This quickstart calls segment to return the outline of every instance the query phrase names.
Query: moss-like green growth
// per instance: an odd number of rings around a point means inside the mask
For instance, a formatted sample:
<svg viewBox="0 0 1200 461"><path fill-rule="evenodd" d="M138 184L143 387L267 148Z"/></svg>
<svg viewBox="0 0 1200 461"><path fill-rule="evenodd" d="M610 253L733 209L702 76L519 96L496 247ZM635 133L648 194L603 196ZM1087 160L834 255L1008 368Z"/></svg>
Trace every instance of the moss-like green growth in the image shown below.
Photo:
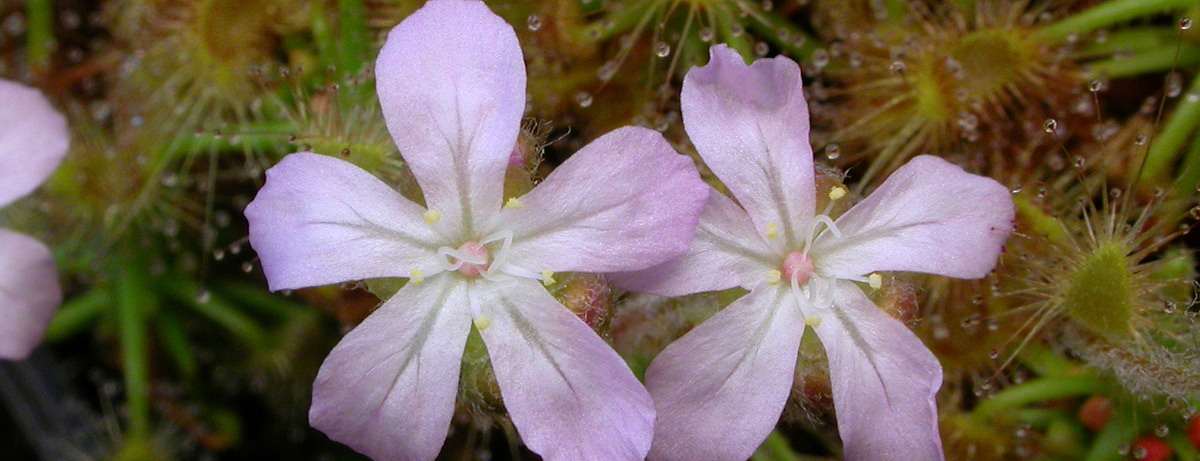
<svg viewBox="0 0 1200 461"><path fill-rule="evenodd" d="M1067 314L1075 321L1096 333L1114 339L1131 337L1133 333L1132 323L1134 300L1134 295L1131 282L1133 274L1126 261L1124 248L1116 242L1101 244L1075 272L1068 290L1064 304Z"/></svg>

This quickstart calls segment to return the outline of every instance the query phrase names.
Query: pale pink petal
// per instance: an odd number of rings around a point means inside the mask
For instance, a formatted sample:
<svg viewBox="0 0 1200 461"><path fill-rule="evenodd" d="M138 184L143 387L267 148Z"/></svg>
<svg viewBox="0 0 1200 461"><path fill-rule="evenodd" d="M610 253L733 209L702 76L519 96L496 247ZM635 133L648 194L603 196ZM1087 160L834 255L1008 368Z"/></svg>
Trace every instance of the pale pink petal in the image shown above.
<svg viewBox="0 0 1200 461"><path fill-rule="evenodd" d="M1014 206L1008 189L992 179L967 173L960 168L936 157L918 156L899 169L875 191L838 219L836 223L842 235L840 239L827 231L815 243L811 252L819 273L840 278L857 277L877 271L912 271L961 278L981 278L994 268L999 254L1014 224Z"/></svg>
<svg viewBox="0 0 1200 461"><path fill-rule="evenodd" d="M781 262L754 228L746 212L727 197L716 191L710 191L708 201L701 216L692 245L684 256L641 271L609 274L609 282L625 290L668 296L678 296L699 292L723 290L737 286L749 288L763 279L767 271L778 268Z"/></svg>
<svg viewBox="0 0 1200 461"><path fill-rule="evenodd" d="M646 374L646 385L654 399L658 415L650 460L723 460L738 461L748 459L776 425L791 390L800 342L805 326L794 297L775 287L763 286L738 300L670 345L653 361Z"/></svg>
<svg viewBox="0 0 1200 461"><path fill-rule="evenodd" d="M521 278L515 286L507 287L477 300L482 313L491 323L480 332L486 344L507 410L525 445L547 460L642 460L650 447L654 418L653 401L622 359L582 321L559 303L536 281Z"/></svg>
<svg viewBox="0 0 1200 461"><path fill-rule="evenodd" d="M48 248L36 240L22 234L0 228L0 358L17 360L25 358L42 340L43 334L62 298L54 261Z"/></svg>
<svg viewBox="0 0 1200 461"><path fill-rule="evenodd" d="M809 116L803 93L799 66L788 58L760 59L747 67L739 53L723 45L712 47L710 64L688 71L683 85L681 101L685 129L703 160L730 190L734 197L747 211L760 233L768 234L768 226L775 226L782 244L797 249L807 236L806 221L813 215L815 194L813 156L809 140Z"/></svg>
<svg viewBox="0 0 1200 461"><path fill-rule="evenodd" d="M65 118L55 110L39 91L15 82L0 79L0 208L30 193L46 180L62 161L68 151L69 135Z"/></svg>
<svg viewBox="0 0 1200 461"><path fill-rule="evenodd" d="M935 395L942 382L942 369L937 360L919 339L899 321L889 316L870 301L855 284L841 281L835 290L835 304L815 329L826 350L839 432L843 442L845 458L849 461L889 459L934 461L944 459L939 432Z"/></svg>
<svg viewBox="0 0 1200 461"><path fill-rule="evenodd" d="M382 108L389 130L422 189L428 208L439 210L449 223L460 223L468 233L474 232L476 226L487 221L499 209L505 169L516 142L525 105L526 78L523 58L514 30L479 1L435 0L427 3L390 32L376 63L376 83Z"/></svg>
<svg viewBox="0 0 1200 461"><path fill-rule="evenodd" d="M572 156L532 191L519 199L524 205L519 208L504 208L499 225L514 232L506 262L531 270L606 272L640 270L684 254L689 246L709 189L700 178L692 160L675 152L659 133L645 128L625 127L613 131L597 139Z"/></svg>
<svg viewBox="0 0 1200 461"><path fill-rule="evenodd" d="M410 277L410 270L420 270L427 274L437 273L440 263L435 252L441 238L423 218L424 209L405 198L365 171L340 159L308 153L288 155L278 164L267 171L265 184L245 210L249 225L249 240L260 259L270 288L274 290L291 289L379 277Z"/></svg>
<svg viewBox="0 0 1200 461"><path fill-rule="evenodd" d="M466 285L455 280L455 275L441 274L417 284L410 283L341 340L324 361L314 384L312 404L309 415L310 423L329 437L377 460L432 460L437 456L447 436L457 394L461 359L471 323Z"/></svg>

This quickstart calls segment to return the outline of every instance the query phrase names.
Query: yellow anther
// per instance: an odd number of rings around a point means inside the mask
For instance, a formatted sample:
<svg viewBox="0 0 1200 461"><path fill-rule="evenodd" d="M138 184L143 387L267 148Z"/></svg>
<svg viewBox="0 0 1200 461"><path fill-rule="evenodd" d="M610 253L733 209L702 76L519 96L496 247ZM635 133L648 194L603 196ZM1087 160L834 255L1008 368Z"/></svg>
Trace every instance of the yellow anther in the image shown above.
<svg viewBox="0 0 1200 461"><path fill-rule="evenodd" d="M868 276L868 283L870 287L874 289L878 289L882 287L883 280L881 275L877 273L873 273Z"/></svg>
<svg viewBox="0 0 1200 461"><path fill-rule="evenodd" d="M822 323L823 319L819 317L814 316L810 316L805 319L805 323L810 327L814 328L818 327Z"/></svg>
<svg viewBox="0 0 1200 461"><path fill-rule="evenodd" d="M423 276L423 271L418 269L414 269L410 271L410 278L409 283L413 285L419 285L425 280Z"/></svg>
<svg viewBox="0 0 1200 461"><path fill-rule="evenodd" d="M768 270L766 273L766 280L768 284L773 285L777 285L781 281L782 277L782 273L778 270Z"/></svg>
<svg viewBox="0 0 1200 461"><path fill-rule="evenodd" d="M838 185L832 188L829 192L828 196L831 201L835 201L846 196L848 191L844 186Z"/></svg>
<svg viewBox="0 0 1200 461"><path fill-rule="evenodd" d="M481 314L473 319L473 323L477 330L481 332L489 327L492 323L489 317L485 315Z"/></svg>
<svg viewBox="0 0 1200 461"><path fill-rule="evenodd" d="M554 276L553 278L554 273L549 270L544 270L541 272L542 280L542 284L547 287L552 285L556 283Z"/></svg>
<svg viewBox="0 0 1200 461"><path fill-rule="evenodd" d="M766 225L766 229L765 236L769 239L774 239L779 236L778 227L775 223L769 223Z"/></svg>
<svg viewBox="0 0 1200 461"><path fill-rule="evenodd" d="M439 211L432 209L428 209L423 215L424 220L431 225L437 223L441 218L441 214Z"/></svg>
<svg viewBox="0 0 1200 461"><path fill-rule="evenodd" d="M506 201L505 206L507 208L524 208L524 203L516 197L511 197Z"/></svg>

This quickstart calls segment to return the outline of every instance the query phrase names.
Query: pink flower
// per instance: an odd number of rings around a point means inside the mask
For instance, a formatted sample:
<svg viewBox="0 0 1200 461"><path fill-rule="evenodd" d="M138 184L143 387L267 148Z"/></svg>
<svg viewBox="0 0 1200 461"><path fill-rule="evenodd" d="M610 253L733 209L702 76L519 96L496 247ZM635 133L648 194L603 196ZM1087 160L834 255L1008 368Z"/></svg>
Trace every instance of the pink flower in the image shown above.
<svg viewBox="0 0 1200 461"><path fill-rule="evenodd" d="M472 323L485 342L508 413L527 447L548 459L641 460L649 450L654 422L653 401L619 356L587 326L551 296L543 286L557 272L607 272L641 270L686 253L708 191L689 159L674 152L656 131L623 127L598 139L567 160L531 192L521 197L502 197L504 174L517 139L525 101L524 63L514 30L479 1L432 0L391 31L376 63L377 88L389 130L422 189L427 208L406 199L378 179L342 160L306 153L292 154L268 171L265 185L246 210L252 243L273 291L379 277L409 278L407 284L347 336L329 353L315 382L310 422L328 436L376 459L434 459L447 436L457 392L461 357Z"/></svg>
<svg viewBox="0 0 1200 461"><path fill-rule="evenodd" d="M613 277L624 288L670 296L742 286L750 292L666 348L649 367L645 381L658 410L651 460L742 460L750 456L775 425L790 393L802 333L810 326L826 348L839 427L847 460L942 460L935 396L943 378L939 362L914 334L875 306L856 282L879 286L877 271L912 271L964 278L981 278L991 270L1013 225L1014 209L1007 189L991 179L973 175L936 157L919 156L896 172L871 195L836 220L816 212L813 157L808 140L809 119L798 66L788 58L762 59L749 66L730 48L716 46L709 64L688 72L681 97L685 128L703 159L738 201L711 192L690 252L682 258L645 271ZM846 189L834 189L829 198L838 199Z"/></svg>
<svg viewBox="0 0 1200 461"><path fill-rule="evenodd" d="M29 194L48 178L65 157L70 142L66 121L37 90L11 81L0 80L0 207L4 207ZM44 244L23 234L0 228L0 359L24 359L41 341L46 328L62 298L52 255Z"/></svg>

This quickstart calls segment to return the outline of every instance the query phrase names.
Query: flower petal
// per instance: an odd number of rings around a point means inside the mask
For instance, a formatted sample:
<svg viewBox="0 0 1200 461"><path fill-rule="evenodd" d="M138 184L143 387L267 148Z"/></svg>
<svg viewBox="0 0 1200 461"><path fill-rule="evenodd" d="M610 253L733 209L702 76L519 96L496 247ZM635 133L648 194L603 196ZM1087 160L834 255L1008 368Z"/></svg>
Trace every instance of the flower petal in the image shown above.
<svg viewBox="0 0 1200 461"><path fill-rule="evenodd" d="M652 363L646 374L646 384L655 402L658 414L650 460L745 460L753 453L776 425L791 390L799 346L805 326L793 297L774 287L764 286L747 294L667 347Z"/></svg>
<svg viewBox="0 0 1200 461"><path fill-rule="evenodd" d="M485 301L480 299L481 312L492 322L480 332L488 350L505 405L525 445L547 460L642 460L650 448L654 417L653 402L623 360L583 322L559 303L536 281L520 278L517 285L503 289Z"/></svg>
<svg viewBox="0 0 1200 461"><path fill-rule="evenodd" d="M500 221L514 233L506 262L537 272L544 270L560 271L608 272L640 270L684 254L689 246L709 189L700 178L692 160L675 152L659 133L645 128L624 127L600 137L573 155L532 191L519 199L524 205L519 208L505 208Z"/></svg>
<svg viewBox="0 0 1200 461"><path fill-rule="evenodd" d="M895 172L877 190L838 219L836 223L842 235L840 239L825 231L814 244L812 255L819 272L839 278L857 277L876 271L911 271L961 278L981 278L994 268L1005 241L1013 228L1014 206L1008 189L992 179L967 173L960 168L934 156L918 156Z"/></svg>
<svg viewBox="0 0 1200 461"><path fill-rule="evenodd" d="M69 135L65 118L57 112L38 90L15 82L0 79L0 128L0 207L7 205L31 192L46 180L62 161L68 151Z"/></svg>
<svg viewBox="0 0 1200 461"><path fill-rule="evenodd" d="M428 208L439 210L450 223L460 223L470 234L478 223L486 222L500 206L505 168L516 142L525 105L526 78L523 57L513 28L490 11L482 1L436 0L427 3L390 32L377 60L375 73L380 102L389 130L422 189Z"/></svg>
<svg viewBox="0 0 1200 461"><path fill-rule="evenodd" d="M291 289L379 277L409 277L411 269L433 274L440 270L436 253L429 248L438 248L441 238L422 217L423 209L405 198L365 171L340 159L308 153L288 155L278 164L267 171L266 183L245 210L249 225L250 242L261 260L271 290Z"/></svg>
<svg viewBox="0 0 1200 461"><path fill-rule="evenodd" d="M834 306L815 329L826 350L839 432L843 442L845 458L849 461L886 459L943 460L935 397L942 380L942 369L936 358L915 335L900 322L884 313L852 282L840 281L835 291Z"/></svg>
<svg viewBox="0 0 1200 461"><path fill-rule="evenodd" d="M621 289L667 296L678 296L700 292L722 290L738 286L748 289L763 279L765 272L779 266L780 260L754 228L746 212L730 199L717 191L710 191L707 203L700 218L691 248L684 256L641 271L609 274L609 281Z"/></svg>
<svg viewBox="0 0 1200 461"><path fill-rule="evenodd" d="M23 359L41 342L44 333L56 309L63 300L51 252L45 245L30 237L4 229L0 229L0 358L16 360Z"/></svg>
<svg viewBox="0 0 1200 461"><path fill-rule="evenodd" d="M710 64L690 70L684 79L681 100L685 129L703 160L730 190L733 196L747 211L760 233L769 234L768 226L775 226L789 248L799 248L807 237L806 221L813 216L815 195L813 157L809 139L809 116L803 93L799 66L788 58L760 59L748 67L737 52L723 45L712 47Z"/></svg>
<svg viewBox="0 0 1200 461"><path fill-rule="evenodd" d="M314 385L312 406L309 415L310 423L334 440L343 443L376 460L432 460L437 456L448 432L456 398L461 360L470 327L469 300L465 285L449 274L442 274L419 284L410 283L341 340L322 364Z"/></svg>

